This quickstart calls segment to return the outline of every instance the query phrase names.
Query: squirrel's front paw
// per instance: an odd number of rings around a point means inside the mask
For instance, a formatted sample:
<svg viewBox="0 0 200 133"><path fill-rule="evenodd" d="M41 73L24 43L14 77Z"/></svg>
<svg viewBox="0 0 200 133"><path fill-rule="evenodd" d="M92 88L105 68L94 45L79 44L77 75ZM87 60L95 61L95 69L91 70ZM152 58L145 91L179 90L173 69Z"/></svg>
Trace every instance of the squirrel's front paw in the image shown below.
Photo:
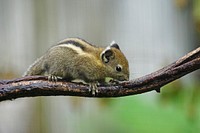
<svg viewBox="0 0 200 133"><path fill-rule="evenodd" d="M89 90L92 94L94 97L96 93L97 95L98 91L97 83L89 83L89 88L90 88Z"/></svg>
<svg viewBox="0 0 200 133"><path fill-rule="evenodd" d="M110 84L119 84L119 80L108 77L105 78L105 83Z"/></svg>
<svg viewBox="0 0 200 133"><path fill-rule="evenodd" d="M112 79L107 83L111 84L115 84L113 85L119 84L119 80L113 79Z"/></svg>

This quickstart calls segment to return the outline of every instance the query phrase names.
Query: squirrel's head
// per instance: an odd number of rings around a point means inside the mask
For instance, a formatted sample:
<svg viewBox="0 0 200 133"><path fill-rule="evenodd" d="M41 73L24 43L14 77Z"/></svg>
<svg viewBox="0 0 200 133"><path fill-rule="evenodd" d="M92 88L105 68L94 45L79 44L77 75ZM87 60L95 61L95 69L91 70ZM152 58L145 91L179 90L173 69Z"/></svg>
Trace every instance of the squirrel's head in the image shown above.
<svg viewBox="0 0 200 133"><path fill-rule="evenodd" d="M106 47L101 53L101 59L104 64L105 64L107 71L108 76L114 79L116 79L120 81L129 80L129 65L127 60L123 53L121 51L118 45L114 42L112 42L110 46Z"/></svg>

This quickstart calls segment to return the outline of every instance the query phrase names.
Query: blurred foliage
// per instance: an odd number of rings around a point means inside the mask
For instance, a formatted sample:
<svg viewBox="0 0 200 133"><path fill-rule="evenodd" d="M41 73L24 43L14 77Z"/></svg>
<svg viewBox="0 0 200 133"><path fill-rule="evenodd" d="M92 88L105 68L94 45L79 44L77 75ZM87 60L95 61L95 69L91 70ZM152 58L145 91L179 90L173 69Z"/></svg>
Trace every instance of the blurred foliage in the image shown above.
<svg viewBox="0 0 200 133"><path fill-rule="evenodd" d="M195 28L198 34L200 35L200 0L175 0L175 4L178 8L183 9L188 9L190 10L191 8L192 12L193 20Z"/></svg>
<svg viewBox="0 0 200 133"><path fill-rule="evenodd" d="M17 75L17 74L11 70L12 71L7 71L3 72L5 71L0 71L0 79L11 79L18 76Z"/></svg>
<svg viewBox="0 0 200 133"><path fill-rule="evenodd" d="M200 0L194 0L193 5L193 15L196 28L196 29L199 34L200 30Z"/></svg>
<svg viewBox="0 0 200 133"><path fill-rule="evenodd" d="M180 8L182 9L186 7L187 7L187 6L189 2L189 0L175 0L175 4Z"/></svg>
<svg viewBox="0 0 200 133"><path fill-rule="evenodd" d="M110 100L108 106L103 105L98 114L93 115L88 118L83 116L80 122L80 126L81 132L102 133L102 132L107 133L119 133L123 132L130 133L152 133L156 132L169 133L195 133L200 130L200 100L199 96L200 96L199 84L194 85L189 87L184 85L181 81L176 81L161 89L161 94L156 95L158 103L154 104L148 98L144 98L146 99L142 101L140 95L124 97L125 98L118 98Z"/></svg>

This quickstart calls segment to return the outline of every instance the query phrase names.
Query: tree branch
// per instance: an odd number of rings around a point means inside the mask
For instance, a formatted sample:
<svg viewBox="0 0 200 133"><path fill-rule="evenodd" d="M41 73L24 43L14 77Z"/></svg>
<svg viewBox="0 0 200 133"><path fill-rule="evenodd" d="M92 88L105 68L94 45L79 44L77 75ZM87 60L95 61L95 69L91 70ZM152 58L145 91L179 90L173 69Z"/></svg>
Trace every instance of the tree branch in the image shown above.
<svg viewBox="0 0 200 133"><path fill-rule="evenodd" d="M94 96L89 91L89 86L85 85L72 83L63 81L52 82L48 81L47 76L32 76L20 78L12 80L0 80L0 101L1 101L23 97L47 96L59 96L57 95L70 96L93 97L119 97L123 96L132 95L143 93L150 91L155 90L159 91L161 87L179 78L200 68L200 47L195 50L191 52L179 59L175 62L157 71L145 76L132 80L120 83L116 85L104 85L98 86L98 93Z"/></svg>

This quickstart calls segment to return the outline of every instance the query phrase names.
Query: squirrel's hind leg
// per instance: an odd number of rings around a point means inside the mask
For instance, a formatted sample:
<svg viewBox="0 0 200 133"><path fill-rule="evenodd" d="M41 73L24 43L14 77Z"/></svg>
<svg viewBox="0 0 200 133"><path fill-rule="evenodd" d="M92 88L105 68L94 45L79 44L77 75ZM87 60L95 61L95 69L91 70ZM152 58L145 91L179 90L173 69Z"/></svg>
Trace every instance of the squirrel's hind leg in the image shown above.
<svg viewBox="0 0 200 133"><path fill-rule="evenodd" d="M48 75L48 81L52 81L56 82L61 79L63 79L63 78L58 76L52 75Z"/></svg>

